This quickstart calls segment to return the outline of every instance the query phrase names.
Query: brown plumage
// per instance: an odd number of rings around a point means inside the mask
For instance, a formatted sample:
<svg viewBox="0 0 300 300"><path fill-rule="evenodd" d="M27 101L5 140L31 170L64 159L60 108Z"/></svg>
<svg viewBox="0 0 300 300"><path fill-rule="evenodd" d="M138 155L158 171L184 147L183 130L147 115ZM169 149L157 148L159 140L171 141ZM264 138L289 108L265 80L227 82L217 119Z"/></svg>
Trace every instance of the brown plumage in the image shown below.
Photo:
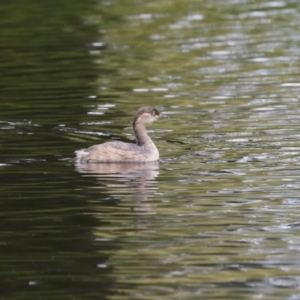
<svg viewBox="0 0 300 300"><path fill-rule="evenodd" d="M133 122L133 129L136 139L136 144L130 143L126 143L119 141L114 141L92 146L86 149L76 151L76 163L100 163L123 162L142 162L157 161L159 158L159 154L158 150L146 131L146 125L150 124L159 119L163 119L168 118L164 115L159 113L155 108L148 106L144 106L139 109L135 115Z"/></svg>

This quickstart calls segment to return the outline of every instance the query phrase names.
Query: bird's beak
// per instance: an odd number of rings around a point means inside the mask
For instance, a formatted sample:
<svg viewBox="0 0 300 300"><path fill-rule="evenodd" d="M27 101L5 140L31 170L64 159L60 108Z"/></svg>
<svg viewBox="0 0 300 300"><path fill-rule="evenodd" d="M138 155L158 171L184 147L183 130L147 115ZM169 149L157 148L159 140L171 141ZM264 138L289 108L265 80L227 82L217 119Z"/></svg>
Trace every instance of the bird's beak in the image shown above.
<svg viewBox="0 0 300 300"><path fill-rule="evenodd" d="M160 114L155 117L159 120L162 119L169 119L169 117L163 114Z"/></svg>

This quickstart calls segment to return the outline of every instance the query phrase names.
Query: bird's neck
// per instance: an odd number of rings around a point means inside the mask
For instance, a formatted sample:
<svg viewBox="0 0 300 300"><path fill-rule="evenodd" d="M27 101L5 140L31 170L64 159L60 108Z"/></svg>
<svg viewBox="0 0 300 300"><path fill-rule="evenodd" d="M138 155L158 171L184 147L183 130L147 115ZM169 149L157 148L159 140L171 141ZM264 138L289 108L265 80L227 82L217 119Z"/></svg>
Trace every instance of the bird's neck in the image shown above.
<svg viewBox="0 0 300 300"><path fill-rule="evenodd" d="M152 145L153 143L151 139L147 133L145 125L142 124L138 122L137 122L133 125L133 129L136 139L137 146L138 145L140 146L145 145Z"/></svg>

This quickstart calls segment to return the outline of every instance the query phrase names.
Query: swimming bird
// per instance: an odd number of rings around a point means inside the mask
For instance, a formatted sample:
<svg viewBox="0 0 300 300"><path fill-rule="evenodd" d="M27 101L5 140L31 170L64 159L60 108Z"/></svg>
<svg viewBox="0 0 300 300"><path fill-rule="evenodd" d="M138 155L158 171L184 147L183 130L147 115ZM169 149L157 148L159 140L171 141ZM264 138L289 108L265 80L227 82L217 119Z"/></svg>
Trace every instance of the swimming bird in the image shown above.
<svg viewBox="0 0 300 300"><path fill-rule="evenodd" d="M139 108L134 117L133 124L133 131L136 138L136 144L130 143L126 143L119 141L106 142L106 143L95 145L88 148L75 151L76 155L76 162L81 164L86 163L110 163L133 162L150 162L159 160L159 151L152 140L147 133L146 126L160 119L167 119L168 117L158 112L154 107L146 106Z"/></svg>

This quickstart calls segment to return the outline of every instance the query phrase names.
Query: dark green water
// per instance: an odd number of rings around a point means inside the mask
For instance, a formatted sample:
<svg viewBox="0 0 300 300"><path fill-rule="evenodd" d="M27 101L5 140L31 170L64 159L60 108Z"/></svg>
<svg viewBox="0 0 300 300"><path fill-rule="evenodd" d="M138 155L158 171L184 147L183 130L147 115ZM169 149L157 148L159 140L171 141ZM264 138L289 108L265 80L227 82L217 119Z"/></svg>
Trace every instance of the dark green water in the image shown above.
<svg viewBox="0 0 300 300"><path fill-rule="evenodd" d="M0 254L0 299L7 299L290 299L300 299L300 254L299 216L300 204L300 124L299 81L300 67L299 10L297 1L220 0L158 1L27 1L1 3L0 36ZM149 127L150 134L160 151L161 161L157 164L128 166L124 165L94 165L81 168L74 165L74 151L94 144L112 140L132 140L131 122L135 111L142 105L153 105L168 115L170 120L156 123Z"/></svg>

